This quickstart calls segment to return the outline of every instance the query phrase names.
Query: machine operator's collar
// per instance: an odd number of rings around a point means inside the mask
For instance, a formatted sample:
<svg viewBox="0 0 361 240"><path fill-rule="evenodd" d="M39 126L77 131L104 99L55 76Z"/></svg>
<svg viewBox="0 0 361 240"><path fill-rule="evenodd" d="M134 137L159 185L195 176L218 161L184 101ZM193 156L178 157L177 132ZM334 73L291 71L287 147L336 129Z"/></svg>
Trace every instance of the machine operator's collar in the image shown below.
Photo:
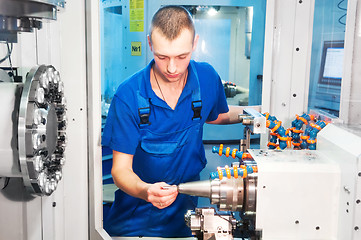
<svg viewBox="0 0 361 240"><path fill-rule="evenodd" d="M147 66L144 72L144 75L142 79L143 83L143 84L140 85L140 95L147 99L149 98L152 104L160 107L172 109L166 104L166 102L161 99L156 95L151 86L150 79L150 72L153 65L155 63L153 59ZM196 90L199 88L198 84L198 80L196 79L196 75L193 70L195 68L192 68L189 64L188 69L188 75L186 84L179 98L177 105L181 103L188 95L192 94L192 90Z"/></svg>

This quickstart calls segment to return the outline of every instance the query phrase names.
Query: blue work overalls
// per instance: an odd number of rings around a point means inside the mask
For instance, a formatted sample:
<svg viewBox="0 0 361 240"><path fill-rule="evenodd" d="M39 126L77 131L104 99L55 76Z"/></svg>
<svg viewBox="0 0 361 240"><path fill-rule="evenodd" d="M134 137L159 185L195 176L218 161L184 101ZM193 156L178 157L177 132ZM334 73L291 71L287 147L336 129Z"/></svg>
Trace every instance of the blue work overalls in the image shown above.
<svg viewBox="0 0 361 240"><path fill-rule="evenodd" d="M201 159L201 153L197 153L198 155L191 151L187 151L187 147L197 144L202 144L201 137L201 111L202 105L198 75L192 61L189 66L194 74L198 85L192 92L192 105L188 107L193 113L191 124L186 127L176 131L164 133L149 130L149 127L153 122L149 122L149 117L152 113L151 109L151 105L147 96L142 96L139 91L137 92L140 120L139 124L141 135L141 139L133 159L133 171L146 183L165 182L170 185L199 180L199 173L203 168L206 163L196 159ZM126 236L171 237L186 237L191 236L191 230L185 225L184 216L187 210L196 208L197 202L197 198L181 194L178 195L176 201L170 206L164 209L158 209L151 204L141 199L132 197L120 190L117 190L114 203L108 220L105 228L112 235Z"/></svg>

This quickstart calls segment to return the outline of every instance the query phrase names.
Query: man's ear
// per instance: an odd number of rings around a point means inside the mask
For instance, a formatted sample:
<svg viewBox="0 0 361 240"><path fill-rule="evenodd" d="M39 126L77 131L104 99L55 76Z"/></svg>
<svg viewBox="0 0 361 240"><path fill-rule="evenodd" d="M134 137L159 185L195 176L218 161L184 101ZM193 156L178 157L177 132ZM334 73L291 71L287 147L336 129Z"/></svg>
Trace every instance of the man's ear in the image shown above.
<svg viewBox="0 0 361 240"><path fill-rule="evenodd" d="M151 42L150 35L147 35L148 42L151 52L152 50L152 46Z"/></svg>
<svg viewBox="0 0 361 240"><path fill-rule="evenodd" d="M192 51L195 51L196 48L198 43L199 37L199 36L197 33L194 38L193 46Z"/></svg>

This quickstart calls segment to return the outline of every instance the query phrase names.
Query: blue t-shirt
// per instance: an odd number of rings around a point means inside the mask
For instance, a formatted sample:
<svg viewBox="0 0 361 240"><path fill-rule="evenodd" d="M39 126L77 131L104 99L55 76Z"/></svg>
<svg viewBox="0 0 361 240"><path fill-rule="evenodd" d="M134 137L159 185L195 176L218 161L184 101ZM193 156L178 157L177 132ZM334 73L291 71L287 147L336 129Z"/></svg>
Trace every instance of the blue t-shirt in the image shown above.
<svg viewBox="0 0 361 240"><path fill-rule="evenodd" d="M174 110L164 101L155 94L151 87L150 80L150 71L155 60L151 60L147 67L132 76L120 85L112 101L103 133L102 144L116 151L134 155L133 160L133 171L146 183L164 182L177 185L184 182L199 180L199 174L206 164L204 149L202 142L203 124L207 121L215 120L220 113L228 112L228 107L220 78L212 66L206 63L199 63L192 60L188 68L188 76L186 84ZM160 210L144 200L132 197L118 189L115 195L115 200L109 213L109 218L105 219L104 226L110 235L115 236L183 237L191 236L191 232L184 222L184 215L187 210L195 208L197 203L196 198L180 194L172 205L164 209ZM140 108L144 107L139 98L144 99L149 105L149 125L140 125ZM195 118L195 114L192 108L192 101L201 100L201 118Z"/></svg>

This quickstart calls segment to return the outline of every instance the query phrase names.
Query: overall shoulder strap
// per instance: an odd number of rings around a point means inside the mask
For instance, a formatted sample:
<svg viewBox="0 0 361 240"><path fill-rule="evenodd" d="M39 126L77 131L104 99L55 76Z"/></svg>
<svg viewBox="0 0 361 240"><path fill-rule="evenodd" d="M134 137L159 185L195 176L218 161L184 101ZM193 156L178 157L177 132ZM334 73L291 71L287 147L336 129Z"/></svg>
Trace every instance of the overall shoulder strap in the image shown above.
<svg viewBox="0 0 361 240"><path fill-rule="evenodd" d="M142 127L147 126L151 124L149 121L150 112L150 108L149 99L144 98L139 92L140 91L137 91L138 105L138 114L140 118L139 126Z"/></svg>
<svg viewBox="0 0 361 240"><path fill-rule="evenodd" d="M139 78L138 81L137 99L138 101L138 113L140 120L140 121L138 124L140 128L147 126L148 126L152 123L149 122L150 110L150 105L149 98L147 98L143 97L140 93L141 85L142 78Z"/></svg>
<svg viewBox="0 0 361 240"><path fill-rule="evenodd" d="M196 80L198 87L193 90L192 95L192 105L193 115L192 120L199 120L202 118L201 115L202 103L200 89L200 85L198 76L197 71L195 67L193 62L191 60L190 65L190 66L195 75Z"/></svg>

